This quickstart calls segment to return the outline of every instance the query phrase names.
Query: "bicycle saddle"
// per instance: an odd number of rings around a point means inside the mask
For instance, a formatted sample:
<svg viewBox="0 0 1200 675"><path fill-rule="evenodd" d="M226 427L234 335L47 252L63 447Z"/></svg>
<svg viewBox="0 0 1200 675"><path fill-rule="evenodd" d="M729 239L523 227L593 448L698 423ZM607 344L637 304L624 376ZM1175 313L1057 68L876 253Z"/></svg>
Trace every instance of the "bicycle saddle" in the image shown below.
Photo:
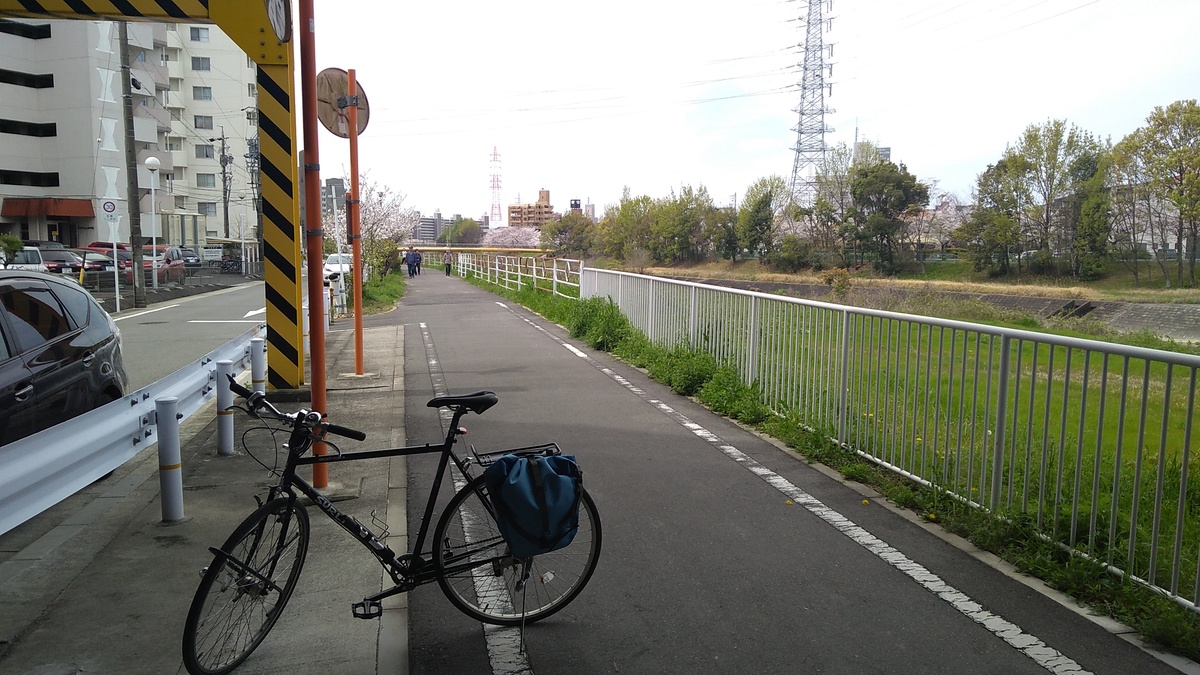
<svg viewBox="0 0 1200 675"><path fill-rule="evenodd" d="M497 396L492 391L480 391L469 394L446 396L433 398L427 403L427 407L452 407L464 407L477 414L481 414L498 402Z"/></svg>

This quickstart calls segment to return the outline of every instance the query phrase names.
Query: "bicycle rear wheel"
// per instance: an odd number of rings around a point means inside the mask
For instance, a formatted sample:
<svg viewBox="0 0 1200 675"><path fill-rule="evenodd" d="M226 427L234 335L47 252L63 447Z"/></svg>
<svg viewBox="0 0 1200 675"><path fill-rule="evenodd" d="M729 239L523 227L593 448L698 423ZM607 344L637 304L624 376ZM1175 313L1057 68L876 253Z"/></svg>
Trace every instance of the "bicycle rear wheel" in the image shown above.
<svg viewBox="0 0 1200 675"><path fill-rule="evenodd" d="M184 629L183 656L188 672L194 675L223 675L231 672L251 654L275 624L294 589L306 555L310 535L308 515L303 505L285 497L273 500L262 506L238 526L221 549L226 555L217 555L205 571L190 608Z"/></svg>
<svg viewBox="0 0 1200 675"><path fill-rule="evenodd" d="M578 533L567 547L529 559L528 579L522 586L520 582L524 574L523 563L511 556L497 526L483 481L480 475L455 494L434 531L433 555L436 566L443 571L437 580L449 600L464 613L485 623L505 625L534 622L552 615L570 603L587 584L597 565L602 541L601 524L595 504L585 489L582 493Z"/></svg>

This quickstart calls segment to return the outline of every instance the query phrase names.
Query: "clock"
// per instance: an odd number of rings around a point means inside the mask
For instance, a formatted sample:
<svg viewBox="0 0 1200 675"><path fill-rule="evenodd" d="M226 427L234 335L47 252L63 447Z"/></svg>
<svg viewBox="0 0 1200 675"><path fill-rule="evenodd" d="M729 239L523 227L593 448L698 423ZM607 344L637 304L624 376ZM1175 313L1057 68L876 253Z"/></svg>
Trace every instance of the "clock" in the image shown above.
<svg viewBox="0 0 1200 675"><path fill-rule="evenodd" d="M290 41L292 29L291 4L289 0L265 0L268 18L272 28L280 44Z"/></svg>

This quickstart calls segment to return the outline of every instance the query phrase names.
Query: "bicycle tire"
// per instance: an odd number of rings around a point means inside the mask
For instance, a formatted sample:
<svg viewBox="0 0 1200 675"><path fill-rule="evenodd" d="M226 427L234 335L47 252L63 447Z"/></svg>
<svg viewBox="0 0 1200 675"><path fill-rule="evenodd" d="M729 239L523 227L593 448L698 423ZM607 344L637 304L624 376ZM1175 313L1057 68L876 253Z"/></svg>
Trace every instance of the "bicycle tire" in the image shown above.
<svg viewBox="0 0 1200 675"><path fill-rule="evenodd" d="M434 532L433 559L439 571L438 583L449 600L460 610L481 622L498 625L513 625L536 622L554 614L575 599L590 579L598 563L602 540L602 531L597 509L590 495L584 490L581 495L579 532L567 547L531 559L529 579L522 590L517 589L522 567L509 554L486 499L483 477L479 476L458 491L449 503Z"/></svg>
<svg viewBox="0 0 1200 675"><path fill-rule="evenodd" d="M242 522L227 539L222 549L228 556L217 554L204 573L191 605L184 628L183 655L185 665L190 675L225 675L234 670L257 648L279 618L295 587L306 556L310 534L308 515L303 505L285 496L264 504ZM263 582L262 578L270 579L270 587ZM286 575L281 588L278 580Z"/></svg>

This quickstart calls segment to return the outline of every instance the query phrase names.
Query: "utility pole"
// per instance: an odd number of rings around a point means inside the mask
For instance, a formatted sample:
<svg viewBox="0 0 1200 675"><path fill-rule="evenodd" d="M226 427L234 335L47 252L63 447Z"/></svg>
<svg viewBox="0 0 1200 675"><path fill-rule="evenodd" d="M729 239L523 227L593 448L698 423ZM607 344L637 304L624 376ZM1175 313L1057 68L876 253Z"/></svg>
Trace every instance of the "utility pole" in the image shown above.
<svg viewBox="0 0 1200 675"><path fill-rule="evenodd" d="M248 151L245 156L247 168L250 179L251 192L255 213L255 239L258 243L258 250L260 254L264 250L263 243L261 197L259 140L257 135L248 140ZM257 117L257 109L253 109L253 114Z"/></svg>
<svg viewBox="0 0 1200 675"><path fill-rule="evenodd" d="M145 277L143 271L142 237L140 219L140 193L137 177L137 163L133 119L132 92L127 22L122 21L118 23L119 33L119 44L125 137L126 172L127 176L127 204L130 226L130 243L132 247L133 266L132 271L134 294L134 308L146 307Z"/></svg>
<svg viewBox="0 0 1200 675"><path fill-rule="evenodd" d="M230 236L229 221L229 212L230 190L231 190L229 168L234 159L227 151L227 139L222 125L218 127L221 131L221 135L216 138L209 138L210 142L220 141L220 159L222 179L222 193L224 224L224 236L227 240Z"/></svg>

